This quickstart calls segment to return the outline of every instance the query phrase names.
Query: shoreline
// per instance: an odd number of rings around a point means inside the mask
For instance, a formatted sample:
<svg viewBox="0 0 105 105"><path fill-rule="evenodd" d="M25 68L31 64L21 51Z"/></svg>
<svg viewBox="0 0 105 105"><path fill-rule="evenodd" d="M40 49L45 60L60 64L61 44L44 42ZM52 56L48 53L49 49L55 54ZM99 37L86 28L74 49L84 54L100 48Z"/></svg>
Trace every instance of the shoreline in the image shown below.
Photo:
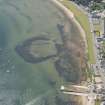
<svg viewBox="0 0 105 105"><path fill-rule="evenodd" d="M65 16L67 16L68 19L74 23L77 27L79 31L81 36L82 36L83 39L82 39L84 42L85 46L85 50L86 56L88 51L87 49L87 45L86 34L84 30L78 21L76 20L74 15L73 12L72 12L61 3L60 1L56 0L51 0L52 3L63 12ZM87 100L85 97L79 97L81 101L81 103L82 105L86 104ZM78 99L77 102L79 101Z"/></svg>
<svg viewBox="0 0 105 105"><path fill-rule="evenodd" d="M66 15L68 19L74 23L77 27L79 31L81 36L82 36L83 40L85 43L85 49L86 55L88 51L87 50L87 45L86 34L84 30L78 21L76 20L74 15L73 12L72 12L61 3L60 1L56 0L51 0L52 3L64 13L64 15Z"/></svg>

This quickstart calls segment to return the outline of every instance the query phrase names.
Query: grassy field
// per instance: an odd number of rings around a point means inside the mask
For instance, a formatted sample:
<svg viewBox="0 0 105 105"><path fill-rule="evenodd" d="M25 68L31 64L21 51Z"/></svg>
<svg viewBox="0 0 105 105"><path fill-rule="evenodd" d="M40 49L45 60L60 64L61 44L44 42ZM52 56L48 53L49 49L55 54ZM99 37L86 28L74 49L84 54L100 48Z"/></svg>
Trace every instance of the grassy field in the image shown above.
<svg viewBox="0 0 105 105"><path fill-rule="evenodd" d="M71 2L67 0L63 0L62 3L64 5L73 12L75 17L79 23L80 23L84 30L86 34L87 41L88 47L88 58L90 63L93 64L95 63L95 59L93 47L92 34L91 33L89 21L87 15L85 15L81 10L77 10L79 9Z"/></svg>
<svg viewBox="0 0 105 105"><path fill-rule="evenodd" d="M101 101L100 103L100 100L96 100L95 105L100 105Z"/></svg>

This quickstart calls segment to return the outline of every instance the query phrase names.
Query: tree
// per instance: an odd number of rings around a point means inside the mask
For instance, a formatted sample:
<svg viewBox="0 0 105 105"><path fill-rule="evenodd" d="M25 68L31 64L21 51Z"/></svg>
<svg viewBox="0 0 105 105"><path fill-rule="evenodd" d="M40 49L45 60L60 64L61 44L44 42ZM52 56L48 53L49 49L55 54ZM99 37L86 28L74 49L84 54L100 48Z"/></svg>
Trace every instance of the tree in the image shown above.
<svg viewBox="0 0 105 105"><path fill-rule="evenodd" d="M92 0L95 2L99 3L103 1L104 0Z"/></svg>
<svg viewBox="0 0 105 105"><path fill-rule="evenodd" d="M105 4L101 3L94 2L91 6L91 10L103 10L105 8Z"/></svg>
<svg viewBox="0 0 105 105"><path fill-rule="evenodd" d="M100 3L104 0L71 0L79 4L85 5L89 5L89 3L93 1L93 2L98 3Z"/></svg>
<svg viewBox="0 0 105 105"><path fill-rule="evenodd" d="M74 1L78 4L86 5L90 5L88 4L93 0L71 0Z"/></svg>

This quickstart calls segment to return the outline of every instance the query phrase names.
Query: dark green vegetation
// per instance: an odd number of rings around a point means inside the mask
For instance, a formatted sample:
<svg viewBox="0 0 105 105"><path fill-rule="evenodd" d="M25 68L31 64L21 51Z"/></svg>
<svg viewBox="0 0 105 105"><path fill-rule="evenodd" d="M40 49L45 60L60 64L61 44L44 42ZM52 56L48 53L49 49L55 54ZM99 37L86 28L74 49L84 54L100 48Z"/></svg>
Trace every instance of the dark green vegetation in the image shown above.
<svg viewBox="0 0 105 105"><path fill-rule="evenodd" d="M77 3L77 4L88 5L89 5L89 3L93 0L71 0L73 1Z"/></svg>
<svg viewBox="0 0 105 105"><path fill-rule="evenodd" d="M101 1L104 1L102 0L71 0L80 5L81 5L89 7L91 10L92 11L97 10L101 10L105 9L105 3Z"/></svg>
<svg viewBox="0 0 105 105"><path fill-rule="evenodd" d="M77 3L77 4L81 4L87 6L92 2L99 3L103 1L104 0L71 0L73 1Z"/></svg>
<svg viewBox="0 0 105 105"><path fill-rule="evenodd" d="M101 2L97 3L98 2L93 2L90 7L91 11L98 10L104 10L105 8L105 3Z"/></svg>
<svg viewBox="0 0 105 105"><path fill-rule="evenodd" d="M101 103L101 101L97 99L95 102L95 105L100 105Z"/></svg>

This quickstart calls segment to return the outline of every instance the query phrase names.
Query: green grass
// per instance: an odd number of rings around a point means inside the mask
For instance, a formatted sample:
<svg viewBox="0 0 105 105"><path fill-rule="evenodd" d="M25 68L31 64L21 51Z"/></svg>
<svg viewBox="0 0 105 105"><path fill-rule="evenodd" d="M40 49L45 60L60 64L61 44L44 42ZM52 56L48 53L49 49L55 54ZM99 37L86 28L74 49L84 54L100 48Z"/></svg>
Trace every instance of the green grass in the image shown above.
<svg viewBox="0 0 105 105"><path fill-rule="evenodd" d="M101 24L99 23L96 24L93 20L93 26L95 31L97 31L96 34L97 36L101 35L98 33L102 33ZM99 21L98 19L97 21Z"/></svg>
<svg viewBox="0 0 105 105"><path fill-rule="evenodd" d="M91 69L87 66L86 70L85 71L85 75L88 80L89 78L92 83L94 81L93 76L94 78L94 73L92 69Z"/></svg>
<svg viewBox="0 0 105 105"><path fill-rule="evenodd" d="M96 100L95 103L95 105L100 105L101 101L100 100Z"/></svg>
<svg viewBox="0 0 105 105"><path fill-rule="evenodd" d="M93 40L92 35L90 28L89 19L88 21L88 16L84 14L81 10L77 10L79 9L71 2L67 0L63 0L62 3L64 5L73 12L75 17L79 23L80 23L84 30L86 34L87 41L88 47L88 58L90 63L93 64L96 62L94 54L93 45L93 43L92 38Z"/></svg>
<svg viewBox="0 0 105 105"><path fill-rule="evenodd" d="M102 30L101 29L101 26L99 24L95 24L97 25L94 25L94 29L98 31Z"/></svg>

